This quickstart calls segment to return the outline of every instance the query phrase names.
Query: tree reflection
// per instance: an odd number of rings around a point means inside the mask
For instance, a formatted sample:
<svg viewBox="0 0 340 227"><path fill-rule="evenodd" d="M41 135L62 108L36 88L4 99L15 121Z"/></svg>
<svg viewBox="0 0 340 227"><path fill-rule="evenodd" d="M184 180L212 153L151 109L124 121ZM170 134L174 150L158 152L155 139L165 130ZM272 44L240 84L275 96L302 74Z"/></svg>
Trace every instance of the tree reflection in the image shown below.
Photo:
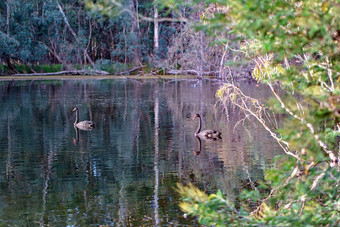
<svg viewBox="0 0 340 227"><path fill-rule="evenodd" d="M158 86L156 86L155 91L154 116L155 114L154 125L154 132L155 130L154 141L155 145L154 146L155 153L154 158L154 164L155 180L154 199L154 226L158 226L160 225L159 214L158 194L159 186L159 169L158 165L159 153L159 105L158 90Z"/></svg>

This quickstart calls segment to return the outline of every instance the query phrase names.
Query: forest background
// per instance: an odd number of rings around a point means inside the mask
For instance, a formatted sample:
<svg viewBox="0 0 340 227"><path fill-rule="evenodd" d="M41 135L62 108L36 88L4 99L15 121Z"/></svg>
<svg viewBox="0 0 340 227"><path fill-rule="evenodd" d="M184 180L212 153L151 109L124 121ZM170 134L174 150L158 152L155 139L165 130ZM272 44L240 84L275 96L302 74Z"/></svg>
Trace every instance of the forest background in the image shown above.
<svg viewBox="0 0 340 227"><path fill-rule="evenodd" d="M107 73L118 75L126 74L193 74L198 76L209 75L225 78L232 74L249 76L249 65L245 64L243 55L232 51L224 46L216 45L220 42L204 32L195 30L192 25L201 20L203 15L215 13L216 7L206 7L201 4L192 7L184 6L179 10L174 9L167 3L146 0L102 1L59 0L29 0L25 1L11 0L0 1L0 70L1 74L45 73L63 71L92 74ZM239 42L234 42L232 48L237 48Z"/></svg>
<svg viewBox="0 0 340 227"><path fill-rule="evenodd" d="M249 188L240 195L236 203L228 201L228 196L220 192L209 196L192 186L179 186L178 190L183 196L182 210L191 215L196 216L201 224L219 226L231 225L310 226L340 226L340 175L339 156L340 126L340 2L315 0L309 1L284 0L280 1L255 0L223 1L216 0L196 1L143 1L133 0L118 2L114 0L81 1L35 0L22 1L8 0L0 2L0 57L2 65L1 74L19 74L19 64L28 72L55 70L54 66L59 64L58 70L72 71L79 69L90 74L92 70L106 71L115 74L128 73L149 74L177 73L194 74L198 76L213 75L229 81L216 93L225 106L231 105L244 111L244 120L258 120L281 147L285 154L265 175L263 181L249 183ZM268 103L246 96L232 82L235 77L251 76L260 83L270 87L274 98ZM275 122L275 114L283 114L286 119L282 127Z"/></svg>

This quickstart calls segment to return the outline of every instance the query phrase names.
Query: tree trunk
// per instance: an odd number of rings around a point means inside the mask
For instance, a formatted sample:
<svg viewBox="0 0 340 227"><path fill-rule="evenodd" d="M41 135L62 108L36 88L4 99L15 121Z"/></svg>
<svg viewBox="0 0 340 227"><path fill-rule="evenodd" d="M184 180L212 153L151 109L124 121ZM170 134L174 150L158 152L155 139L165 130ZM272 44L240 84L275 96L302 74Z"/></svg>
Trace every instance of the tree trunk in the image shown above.
<svg viewBox="0 0 340 227"><path fill-rule="evenodd" d="M220 62L219 77L217 78L221 79L225 79L224 76L224 69L223 71L224 65L224 61L228 48L227 50L227 45L224 45L223 48L224 48L222 57L221 58Z"/></svg>
<svg viewBox="0 0 340 227"><path fill-rule="evenodd" d="M128 46L127 41L127 35L126 28L127 27L123 26L124 42L124 69L127 70L127 60L128 62L127 55L127 44Z"/></svg>
<svg viewBox="0 0 340 227"><path fill-rule="evenodd" d="M204 66L204 34L202 30L200 33L200 63L199 78L201 79L203 78Z"/></svg>
<svg viewBox="0 0 340 227"><path fill-rule="evenodd" d="M57 6L60 12L67 27L78 44L79 42L79 41L76 34L70 25L66 16L61 6L58 1L59 0L56 0ZM95 69L96 67L94 63L83 47L82 50L83 51L85 56L86 56L86 58L90 63L93 67Z"/></svg>
<svg viewBox="0 0 340 227"><path fill-rule="evenodd" d="M44 45L48 50L50 54L54 56L54 58L58 60L58 62L65 66L66 69L70 71L71 71L71 68L67 65L66 61L64 62L62 58L56 53L55 49L56 49L53 44L51 40L51 49L50 47L43 43Z"/></svg>
<svg viewBox="0 0 340 227"><path fill-rule="evenodd" d="M91 20L90 18L88 22L89 24L89 31L88 42L84 52L87 53L87 51L90 45L92 37L92 25ZM84 61L85 62L86 60L86 55Z"/></svg>
<svg viewBox="0 0 340 227"><path fill-rule="evenodd" d="M8 72L10 73L14 73L12 72L17 73L19 72L15 69L14 63L13 65L12 60L9 56L5 56L6 61L8 68Z"/></svg>
<svg viewBox="0 0 340 227"><path fill-rule="evenodd" d="M156 4L154 7L154 54L158 55L159 51L159 31L158 14L158 9Z"/></svg>
<svg viewBox="0 0 340 227"><path fill-rule="evenodd" d="M9 27L10 19L10 10L9 1L11 0L7 0L6 5L7 10L6 21L6 30L8 37L10 34L9 30L10 31Z"/></svg>
<svg viewBox="0 0 340 227"><path fill-rule="evenodd" d="M135 36L133 40L133 46L135 47L133 51L133 61L134 65L139 65L140 63L139 57L140 55L140 40L139 29L138 16L133 16L133 19L131 23L131 34L133 34ZM135 15L138 15L138 12L136 8L136 4L135 4L134 0L130 0L130 10L133 12L135 12ZM136 0L137 2L138 5L138 0Z"/></svg>

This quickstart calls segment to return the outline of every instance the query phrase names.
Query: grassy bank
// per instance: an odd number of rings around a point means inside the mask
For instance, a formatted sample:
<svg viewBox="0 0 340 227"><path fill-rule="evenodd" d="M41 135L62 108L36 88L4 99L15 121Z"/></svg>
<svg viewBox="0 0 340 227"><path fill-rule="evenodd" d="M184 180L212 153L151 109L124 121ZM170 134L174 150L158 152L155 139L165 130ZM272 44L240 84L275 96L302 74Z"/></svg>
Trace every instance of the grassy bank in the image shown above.
<svg viewBox="0 0 340 227"><path fill-rule="evenodd" d="M14 65L16 71L21 74L30 73L38 72L41 73L46 73L57 72L62 70L62 66L61 64L47 65L38 65L30 66L19 64L21 65ZM3 75L8 75L9 73L7 65L0 65L0 73Z"/></svg>
<svg viewBox="0 0 340 227"><path fill-rule="evenodd" d="M35 73L50 73L63 71L68 70L60 64L46 65L33 65L15 64L14 67L16 72L15 73L12 71L8 70L8 66L5 64L1 64L0 67L0 75L22 74ZM97 61L96 64L96 69L105 71L111 74L115 74L121 72L127 71L134 68L133 65L128 65L124 66L124 64L120 63L113 63L105 61ZM70 66L71 70L93 69L91 68L94 68L90 65L74 65ZM151 72L151 67L147 66L142 68L144 72L145 70L145 73Z"/></svg>

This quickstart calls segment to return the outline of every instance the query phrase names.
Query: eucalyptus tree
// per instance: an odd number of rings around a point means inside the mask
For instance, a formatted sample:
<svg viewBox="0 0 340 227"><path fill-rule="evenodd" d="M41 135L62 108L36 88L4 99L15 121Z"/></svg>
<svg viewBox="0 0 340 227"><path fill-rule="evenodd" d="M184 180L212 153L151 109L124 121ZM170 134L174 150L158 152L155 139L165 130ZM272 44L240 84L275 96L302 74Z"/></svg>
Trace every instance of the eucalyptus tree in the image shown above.
<svg viewBox="0 0 340 227"><path fill-rule="evenodd" d="M126 0L118 1L98 0L100 1L85 0L87 8L94 14L99 14L105 17L109 17L114 24L115 34L114 50L111 53L114 59L118 59L126 64L131 63L139 65L143 62L148 62L150 58L156 55L164 59L174 36L179 27L178 25L183 19L178 16L174 17L172 11L162 7L155 1L146 0L144 1Z"/></svg>
<svg viewBox="0 0 340 227"><path fill-rule="evenodd" d="M30 0L26 1L12 0L11 1L1 2L0 14L1 28L0 32L1 58L9 67L14 69L13 64L47 64L60 63L68 68L73 64L85 64L89 63L94 67L94 63L90 55L94 52L92 45L98 46L95 42L91 42L96 34L95 30L97 22L85 11L83 1L73 0L65 0L61 1L53 0Z"/></svg>
<svg viewBox="0 0 340 227"><path fill-rule="evenodd" d="M1 50L0 57L7 63L10 70L15 70L13 66L14 63L13 60L20 60L25 63L36 61L41 59L44 54L46 53L46 49L40 44L34 41L33 30L36 24L36 15L33 14L35 5L34 2L28 1L29 2L24 2L12 0L13 1L9 1L3 2L1 8L0 21L6 21L6 23L0 23L1 28L0 35L0 42Z"/></svg>
<svg viewBox="0 0 340 227"><path fill-rule="evenodd" d="M1 44L6 48L2 48L1 56L4 61L28 64L29 63L34 64L40 62L46 62L49 53L54 55L57 59L61 61L60 56L55 51L54 41L58 35L62 33L60 15L57 14L55 3L51 0L44 1L40 0L21 1L13 0L11 1L7 1L7 11L6 34L1 33ZM1 14L2 19L5 15L3 10ZM57 43L61 43L60 38Z"/></svg>
<svg viewBox="0 0 340 227"><path fill-rule="evenodd" d="M143 62L148 62L150 56L157 54L164 59L172 41L171 39L175 33L178 19L173 17L172 13L164 8L158 9L155 2L148 0L139 1L133 0L124 0L120 2L100 0L94 4L89 0L84 1L80 0L29 0L25 1L13 0L0 1L0 44L1 50L0 57L1 63L7 64L10 71L16 72L14 65L19 64L25 64L34 71L36 65L47 64L62 64L64 68L71 69L79 65L84 66L90 64L94 67L110 63L124 63L126 67L133 65L139 66ZM88 6L86 9L84 2Z"/></svg>

